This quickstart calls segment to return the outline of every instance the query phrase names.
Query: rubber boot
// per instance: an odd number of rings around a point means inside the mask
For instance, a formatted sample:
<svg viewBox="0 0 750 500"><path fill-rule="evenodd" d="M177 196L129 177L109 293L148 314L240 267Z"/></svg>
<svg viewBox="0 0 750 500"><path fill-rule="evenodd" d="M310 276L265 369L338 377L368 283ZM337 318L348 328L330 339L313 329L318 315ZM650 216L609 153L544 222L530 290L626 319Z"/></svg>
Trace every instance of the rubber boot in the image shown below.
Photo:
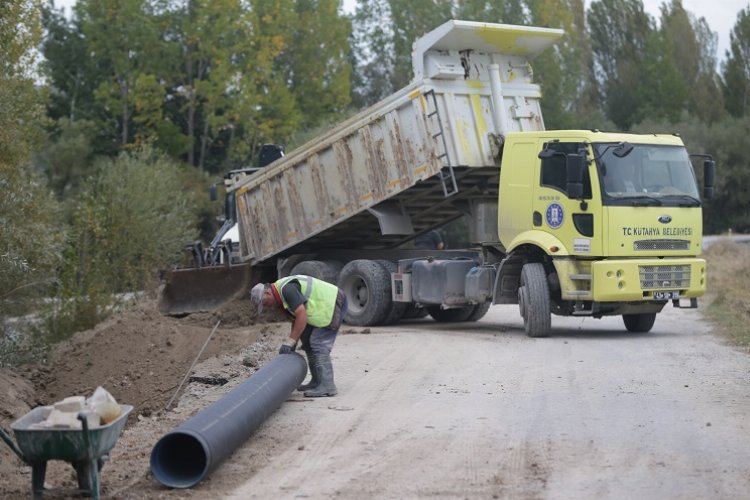
<svg viewBox="0 0 750 500"><path fill-rule="evenodd" d="M335 396L337 393L337 389L334 382L334 374L330 354L319 354L315 356L317 372L319 383L315 388L304 392L304 397L312 397Z"/></svg>
<svg viewBox="0 0 750 500"><path fill-rule="evenodd" d="M311 379L308 383L300 385L297 389L299 391L306 391L314 388L318 386L319 382L318 375L317 376L316 356L312 352L306 351L307 360L309 369L311 375Z"/></svg>

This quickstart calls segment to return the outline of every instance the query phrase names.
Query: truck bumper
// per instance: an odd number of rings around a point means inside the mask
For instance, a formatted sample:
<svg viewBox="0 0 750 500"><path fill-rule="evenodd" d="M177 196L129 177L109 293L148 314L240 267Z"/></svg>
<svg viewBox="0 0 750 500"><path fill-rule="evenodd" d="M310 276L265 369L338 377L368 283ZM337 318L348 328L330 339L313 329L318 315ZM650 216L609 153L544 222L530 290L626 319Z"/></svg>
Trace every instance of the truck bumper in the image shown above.
<svg viewBox="0 0 750 500"><path fill-rule="evenodd" d="M706 261L701 258L671 258L669 259L608 259L586 263L570 260L556 260L555 265L560 281L562 299L568 300L590 300L596 302L620 302L652 300L661 301L678 298L694 298L702 296L706 291L707 269Z"/></svg>

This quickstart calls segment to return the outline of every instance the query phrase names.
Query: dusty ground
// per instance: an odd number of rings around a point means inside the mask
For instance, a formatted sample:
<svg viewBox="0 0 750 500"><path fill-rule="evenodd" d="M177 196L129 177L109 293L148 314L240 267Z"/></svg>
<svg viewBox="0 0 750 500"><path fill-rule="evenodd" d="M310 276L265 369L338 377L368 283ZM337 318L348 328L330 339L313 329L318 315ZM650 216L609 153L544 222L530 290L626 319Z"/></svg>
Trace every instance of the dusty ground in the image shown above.
<svg viewBox="0 0 750 500"><path fill-rule="evenodd" d="M162 410L218 317L211 315L180 319L164 318L147 308L136 310L82 335L50 359L69 382L51 380L51 372L29 370L38 386L36 391L22 379L3 378L2 408L12 408L1 416L7 429L8 413L23 414L23 402L46 401L91 387L110 376L111 391L123 402L139 405L103 472L103 497L123 499L158 498L549 498L748 498L750 477L750 358L717 340L698 311L666 308L650 334L626 334L620 319L553 318L554 335L546 339L526 338L516 308L498 305L478 324L438 324L427 319L377 329L345 328L333 353L340 396L309 401L296 392L257 432L205 480L191 490L166 490L147 472L151 448L161 436L242 382L256 368L271 357L288 328L287 324L253 324L239 303L226 310L227 328L221 328L208 358L195 371L200 375L220 375L230 380L222 387L190 382L175 409ZM5 450L1 450L0 498L27 498L31 472ZM59 464L48 473L49 486L73 485L73 476L65 464ZM119 342L109 338L127 330ZM91 361L87 371L76 368Z"/></svg>

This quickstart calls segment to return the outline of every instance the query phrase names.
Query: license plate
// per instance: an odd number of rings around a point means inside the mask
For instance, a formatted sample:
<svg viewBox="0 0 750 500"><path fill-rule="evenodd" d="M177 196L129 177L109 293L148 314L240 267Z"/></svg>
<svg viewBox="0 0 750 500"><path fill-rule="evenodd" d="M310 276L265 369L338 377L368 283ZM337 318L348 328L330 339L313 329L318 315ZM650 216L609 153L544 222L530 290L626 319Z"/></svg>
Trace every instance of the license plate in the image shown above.
<svg viewBox="0 0 750 500"><path fill-rule="evenodd" d="M679 291L653 291L653 300L668 300L679 299L680 295Z"/></svg>

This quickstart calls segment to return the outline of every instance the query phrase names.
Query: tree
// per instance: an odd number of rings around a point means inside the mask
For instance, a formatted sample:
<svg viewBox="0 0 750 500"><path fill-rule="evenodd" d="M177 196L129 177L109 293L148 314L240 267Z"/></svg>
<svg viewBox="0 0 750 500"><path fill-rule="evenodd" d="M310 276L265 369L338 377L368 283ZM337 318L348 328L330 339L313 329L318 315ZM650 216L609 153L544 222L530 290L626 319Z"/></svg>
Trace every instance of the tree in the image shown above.
<svg viewBox="0 0 750 500"><path fill-rule="evenodd" d="M530 25L563 29L565 33L562 39L554 47L543 52L533 63L535 75L541 85L544 97L540 103L547 128L571 128L577 126L591 126L586 119L591 116L595 102L592 84L591 63L591 54L584 23L584 6L582 0L526 0L530 17Z"/></svg>
<svg viewBox="0 0 750 500"><path fill-rule="evenodd" d="M295 26L287 47L281 51L275 65L278 70L282 72L302 115L302 126L307 128L316 126L331 116L341 115L350 103L350 82L351 68L348 58L349 49L348 41L351 30L350 21L338 13L339 2L334 0L297 0L294 5L294 18Z"/></svg>
<svg viewBox="0 0 750 500"><path fill-rule="evenodd" d="M723 90L726 108L729 113L736 117L747 116L750 106L750 6L739 12L737 20L730 34L730 49L726 54L726 60L722 66L722 70L724 83Z"/></svg>
<svg viewBox="0 0 750 500"><path fill-rule="evenodd" d="M413 72L411 54L414 41L452 18L452 2L448 0L390 0L389 3L393 26L394 65L391 77L391 84L394 91L408 85L414 77Z"/></svg>
<svg viewBox="0 0 750 500"><path fill-rule="evenodd" d="M589 29L594 57L595 69L602 93L603 106L608 116L619 128L627 130L639 116L638 88L641 84L643 62L648 38L654 30L654 21L644 10L641 0L599 0L591 3L589 14Z"/></svg>
<svg viewBox="0 0 750 500"><path fill-rule="evenodd" d="M303 115L291 86L292 82L288 77L289 68L283 53L292 50L292 34L297 23L293 0L253 0L251 12L255 39L252 56L247 63L248 77L245 81L248 91L242 94L233 104L233 108L248 119L248 123L234 132L237 139L233 141L231 155L237 162L247 162L260 148L264 142L283 143L302 127Z"/></svg>
<svg viewBox="0 0 750 500"><path fill-rule="evenodd" d="M3 194L0 198L0 312L0 326L5 334L5 314L21 312L27 304L21 299L47 289L38 285L48 285L54 278L54 269L58 258L61 233L55 219L57 208L41 176L31 169L28 162L30 153L42 139L43 103L32 76L35 63L33 50L39 41L40 31L39 4L29 1L3 2L0 6L0 114L0 190Z"/></svg>
<svg viewBox="0 0 750 500"><path fill-rule="evenodd" d="M387 0L359 0L352 20L353 26L350 44L353 52L354 70L352 77L352 96L353 104L359 108L371 105L390 95L393 91L392 79L395 61L395 51L393 43L393 33L391 23L382 21L390 18L390 7Z"/></svg>
<svg viewBox="0 0 750 500"><path fill-rule="evenodd" d="M171 94L180 104L179 109L174 111L173 120L182 125L189 143L185 149L188 163L203 168L207 166L209 153L224 159L228 147L226 143L219 147L220 151L210 150L214 143L223 139L222 132L242 122L244 118L230 111L232 97L247 90L242 83L246 71L252 71L252 67L246 67L255 42L253 24L248 22L246 9L240 0L209 1L205 0L187 0L169 5L171 9L167 14L170 26L165 38L173 42L176 64L167 77L171 85Z"/></svg>
<svg viewBox="0 0 750 500"><path fill-rule="evenodd" d="M688 91L686 83L677 68L673 55L671 42L664 31L654 31L649 34L646 41L645 52L639 69L641 76L635 94L637 102L637 111L632 114L632 122L638 122L648 118L656 119L661 118L666 118L673 123L679 120L682 113L687 107L687 99Z"/></svg>
<svg viewBox="0 0 750 500"><path fill-rule="evenodd" d="M43 61L42 68L43 73L50 85L50 96L47 106L47 115L55 121L64 118L71 121L81 119L94 120L98 118L99 112L93 95L102 77L99 73L93 58L87 56L87 46L85 37L76 18L68 20L61 10L55 10L51 3L43 6L42 17L45 34L42 46Z"/></svg>
<svg viewBox="0 0 750 500"><path fill-rule="evenodd" d="M158 68L172 60L168 51L169 46L162 43L160 28L147 0L123 0L117 1L79 0L75 8L86 43L87 56L92 58L106 69L95 91L95 97L110 117L109 126L111 131L117 134L119 147L124 147L133 141L132 124L133 114L140 110L141 116L147 112L156 113L153 117L140 117L140 123L160 121L159 111L151 107L137 109L138 91L148 87L148 92L153 92L153 82L161 86L161 79L151 79L150 75L158 74Z"/></svg>
<svg viewBox="0 0 750 500"><path fill-rule="evenodd" d="M451 0L419 0L415 1L395 0L364 0L358 5L354 18L355 24L353 42L357 64L358 84L362 86L356 93L356 101L371 104L391 94L410 83L413 78L411 54L414 41L421 36L453 18Z"/></svg>
<svg viewBox="0 0 750 500"><path fill-rule="evenodd" d="M685 93L685 109L690 113L710 122L719 120L723 108L721 91L716 76L716 57L717 35L710 30L705 18L696 19L693 15L685 10L681 0L671 0L671 2L662 4L660 33L663 38L662 42L669 52L668 56L673 60L675 68L679 71L681 81L675 91Z"/></svg>

